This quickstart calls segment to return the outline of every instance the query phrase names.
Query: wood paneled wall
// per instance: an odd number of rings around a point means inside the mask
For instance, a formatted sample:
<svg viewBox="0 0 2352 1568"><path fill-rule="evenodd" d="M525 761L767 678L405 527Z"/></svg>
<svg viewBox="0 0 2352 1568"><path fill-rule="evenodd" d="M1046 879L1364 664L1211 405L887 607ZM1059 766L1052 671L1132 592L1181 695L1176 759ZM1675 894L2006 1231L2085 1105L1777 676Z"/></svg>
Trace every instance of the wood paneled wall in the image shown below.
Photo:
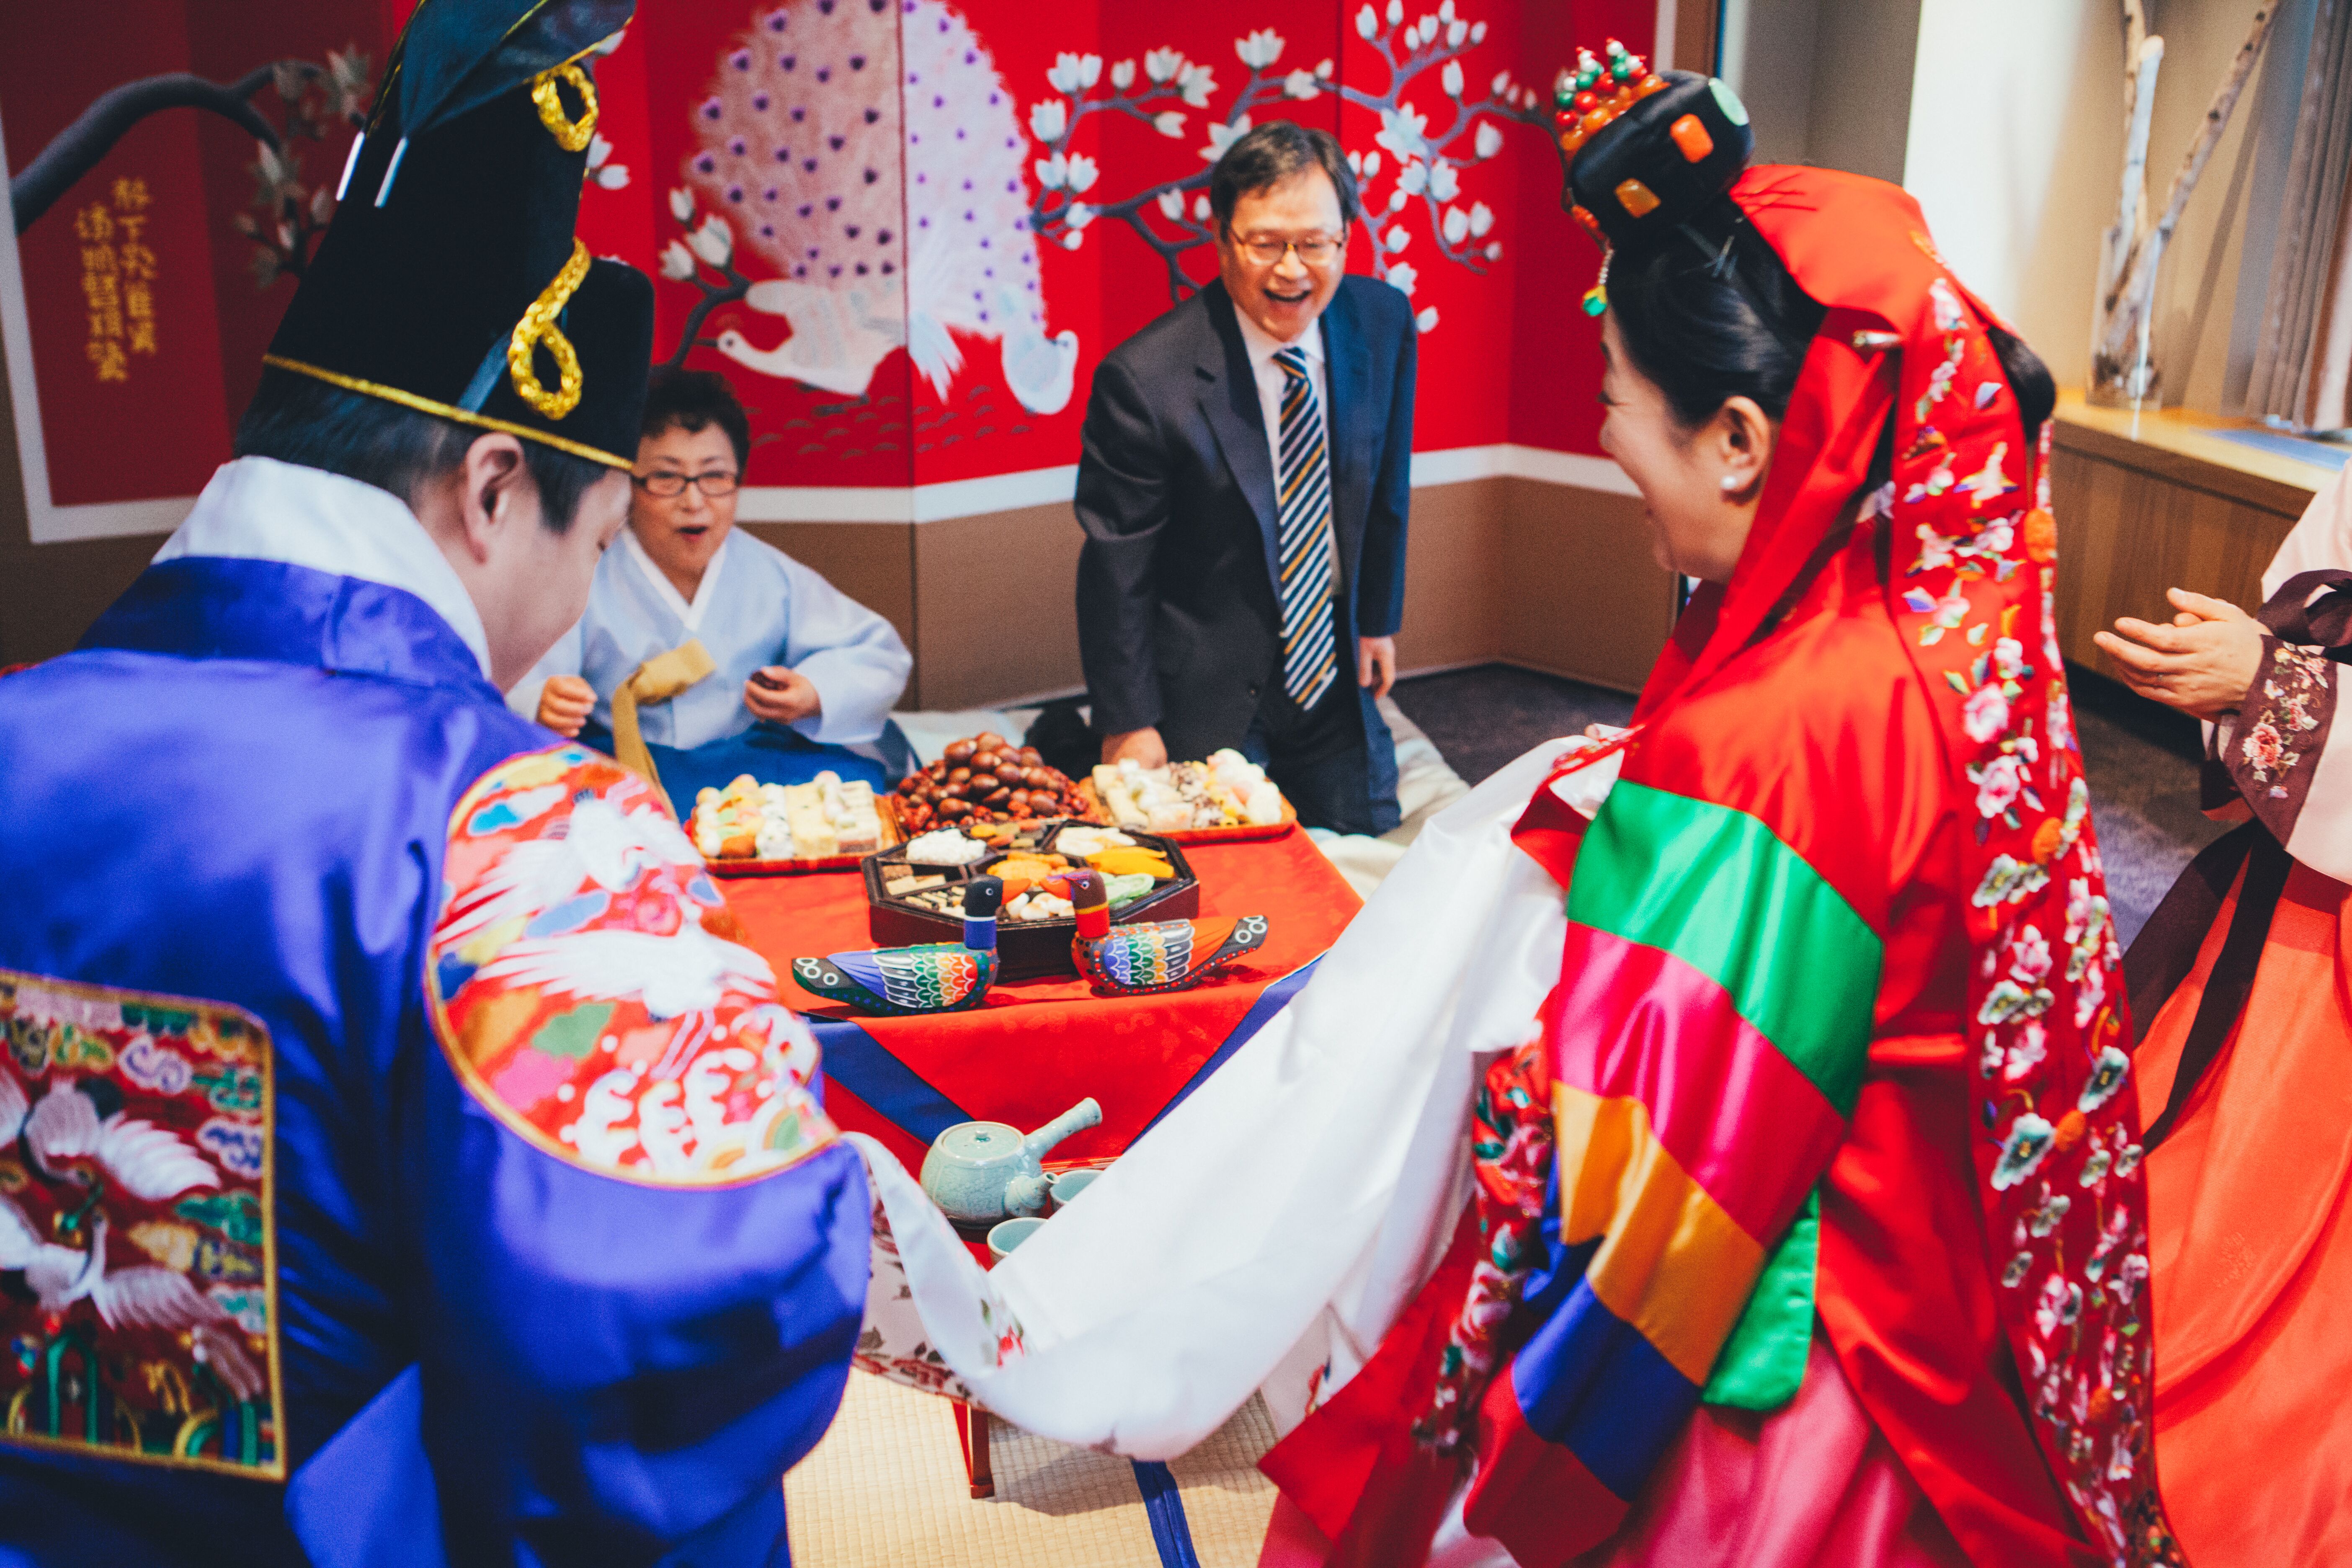
<svg viewBox="0 0 2352 1568"><path fill-rule="evenodd" d="M2050 474L2061 550L2055 604L2061 648L2067 658L2112 676L2118 672L2091 639L2122 615L2159 621L2170 618L2166 589L2179 586L2254 610L2262 604L2261 574L2309 500L2311 490L2172 453L2062 420L2057 426Z"/></svg>
<svg viewBox="0 0 2352 1568"><path fill-rule="evenodd" d="M1420 489L1413 494L1399 661L1407 672L1503 661L1630 691L1639 688L1671 627L1673 579L1653 563L1635 499L1521 479L1492 478ZM1082 689L1073 593L1081 532L1066 503L917 525L803 523L743 525L890 618L915 655L916 668L904 706L941 710L992 706Z"/></svg>

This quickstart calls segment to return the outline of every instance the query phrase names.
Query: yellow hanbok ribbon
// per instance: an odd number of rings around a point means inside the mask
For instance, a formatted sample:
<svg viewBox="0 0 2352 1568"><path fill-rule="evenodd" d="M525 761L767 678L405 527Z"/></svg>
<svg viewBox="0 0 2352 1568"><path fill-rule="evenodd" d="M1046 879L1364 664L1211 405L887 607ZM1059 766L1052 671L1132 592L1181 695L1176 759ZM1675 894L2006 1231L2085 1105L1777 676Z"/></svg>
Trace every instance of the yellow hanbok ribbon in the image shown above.
<svg viewBox="0 0 2352 1568"><path fill-rule="evenodd" d="M641 663L613 694L612 710L614 756L618 762L645 777L658 795L677 812L660 781L657 769L642 737L637 713L638 704L668 701L715 672L717 665L699 639L690 639L679 647Z"/></svg>

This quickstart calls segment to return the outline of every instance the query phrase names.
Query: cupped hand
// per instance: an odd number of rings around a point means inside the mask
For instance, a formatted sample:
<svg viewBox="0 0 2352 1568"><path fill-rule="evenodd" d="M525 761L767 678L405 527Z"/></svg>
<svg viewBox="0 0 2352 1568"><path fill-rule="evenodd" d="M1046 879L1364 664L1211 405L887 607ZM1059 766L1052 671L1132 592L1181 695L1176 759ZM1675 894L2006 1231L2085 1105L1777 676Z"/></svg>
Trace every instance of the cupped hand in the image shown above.
<svg viewBox="0 0 2352 1568"><path fill-rule="evenodd" d="M1396 677L1396 647L1393 637L1359 637L1358 678L1360 687L1370 689L1375 699L1389 694Z"/></svg>
<svg viewBox="0 0 2352 1568"><path fill-rule="evenodd" d="M578 676L558 675L548 677L543 685L536 717L539 723L570 739L577 736L595 705L595 693L588 682Z"/></svg>
<svg viewBox="0 0 2352 1568"><path fill-rule="evenodd" d="M758 719L789 726L822 712L822 698L813 681L788 667L773 666L761 668L743 687L744 706Z"/></svg>
<svg viewBox="0 0 2352 1568"><path fill-rule="evenodd" d="M2265 628L2242 608L2224 601L2175 587L2167 595L2176 612L2169 626L2125 617L2116 620L2115 631L2095 633L2094 641L2115 662L2130 689L2200 719L2211 720L2240 707L2261 668Z"/></svg>
<svg viewBox="0 0 2352 1568"><path fill-rule="evenodd" d="M1105 763L1115 765L1124 760L1132 760L1143 770L1155 770L1168 765L1168 755L1164 741L1155 726L1107 735L1102 743L1102 759Z"/></svg>

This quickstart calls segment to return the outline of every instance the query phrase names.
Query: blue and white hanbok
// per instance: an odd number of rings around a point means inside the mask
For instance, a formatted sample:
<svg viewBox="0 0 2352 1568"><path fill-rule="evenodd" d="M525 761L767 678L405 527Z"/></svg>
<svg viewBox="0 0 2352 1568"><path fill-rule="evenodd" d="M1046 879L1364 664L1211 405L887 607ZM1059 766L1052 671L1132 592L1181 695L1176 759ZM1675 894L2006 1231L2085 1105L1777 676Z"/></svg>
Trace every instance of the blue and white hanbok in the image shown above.
<svg viewBox="0 0 2352 1568"><path fill-rule="evenodd" d="M690 603L662 573L628 529L599 563L586 613L508 696L510 708L534 717L546 679L558 674L583 676L596 693L596 707L580 739L601 751L613 750L613 695L646 661L698 639L717 666L712 673L668 700L639 707L639 728L665 786L684 812L702 787L722 788L740 773L772 784L802 784L825 770L888 790L906 768L905 744L887 721L911 670L911 657L887 619L842 593L814 571L738 529L721 542ZM823 703L819 713L789 727L756 720L742 700L743 685L757 669L787 665L814 684Z"/></svg>

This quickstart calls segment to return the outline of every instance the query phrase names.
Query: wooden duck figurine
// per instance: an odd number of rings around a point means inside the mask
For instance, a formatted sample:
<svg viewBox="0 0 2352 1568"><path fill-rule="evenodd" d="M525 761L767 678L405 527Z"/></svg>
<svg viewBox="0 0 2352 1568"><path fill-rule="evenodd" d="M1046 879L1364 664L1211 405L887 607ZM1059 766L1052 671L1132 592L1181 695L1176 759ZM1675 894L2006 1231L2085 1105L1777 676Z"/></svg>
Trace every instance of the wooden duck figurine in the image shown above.
<svg viewBox="0 0 2352 1568"><path fill-rule="evenodd" d="M980 876L966 884L963 894L963 942L835 953L822 959L801 957L792 961L793 978L807 991L869 1011L906 1016L974 1008L982 1002L998 971L997 918L1003 900L1003 881L995 876Z"/></svg>
<svg viewBox="0 0 2352 1568"><path fill-rule="evenodd" d="M1099 872L1073 871L1066 879L1077 925L1072 952L1079 973L1099 989L1125 994L1145 994L1189 988L1262 944L1269 928L1265 917L1250 916L1230 921L1178 921L1111 925L1106 883Z"/></svg>

